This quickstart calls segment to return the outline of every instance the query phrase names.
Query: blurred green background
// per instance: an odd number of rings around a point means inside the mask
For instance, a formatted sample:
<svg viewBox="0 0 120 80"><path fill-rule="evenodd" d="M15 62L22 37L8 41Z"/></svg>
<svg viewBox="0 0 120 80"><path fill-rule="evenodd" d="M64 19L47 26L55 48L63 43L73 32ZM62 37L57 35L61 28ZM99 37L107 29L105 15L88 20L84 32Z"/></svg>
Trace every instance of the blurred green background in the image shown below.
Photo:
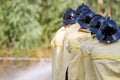
<svg viewBox="0 0 120 80"><path fill-rule="evenodd" d="M25 57L40 57L44 55L44 57L48 56L50 53L50 42L53 37L54 36L56 31L62 26L62 23L61 22L64 11L68 8L72 8L76 10L76 9L81 3L85 3L89 5L96 13L100 13L104 15L105 16L110 16L114 19L115 19L118 24L120 24L120 12L119 8L120 4L120 0L0 0L0 56L6 56Z"/></svg>

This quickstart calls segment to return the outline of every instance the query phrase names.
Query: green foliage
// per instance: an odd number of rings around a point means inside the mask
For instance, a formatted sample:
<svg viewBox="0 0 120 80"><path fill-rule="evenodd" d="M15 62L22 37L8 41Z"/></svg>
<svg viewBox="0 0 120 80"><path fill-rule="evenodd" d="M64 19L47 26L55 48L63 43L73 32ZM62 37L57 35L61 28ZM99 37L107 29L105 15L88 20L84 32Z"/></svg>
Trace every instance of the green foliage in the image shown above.
<svg viewBox="0 0 120 80"><path fill-rule="evenodd" d="M62 18L64 11L68 8L72 8L76 10L77 7L83 2L89 5L96 13L100 13L101 12L104 16L108 16L108 14L111 14L111 18L112 17L117 21L118 25L120 21L120 9L119 11L120 0L101 0L104 3L100 4L97 2L100 1L100 0L66 0L68 1L62 0L0 0L0 49L12 48L14 52L16 50L24 50L38 47L43 48L49 48L50 46L49 44L51 39L52 39L55 34L55 33L62 25L61 20L62 22ZM8 54L12 54L13 53L12 51L8 51ZM19 51L16 52L20 53ZM24 53L23 51L22 53Z"/></svg>
<svg viewBox="0 0 120 80"><path fill-rule="evenodd" d="M0 39L1 43L0 41L1 49L3 45L6 47L10 47L10 48L15 47L19 47L21 49L27 48L25 49L31 48L38 45L38 40L40 36L41 32L41 28L39 23L37 19L39 18L39 14L38 14L36 9L37 9L38 6L37 6L33 3L27 0L21 1L23 0L9 0L5 1L1 1L0 14L1 27L0 29L1 33L0 35ZM39 6L39 3L38 4Z"/></svg>
<svg viewBox="0 0 120 80"><path fill-rule="evenodd" d="M40 38L41 41L40 44L44 44L40 47L46 48L49 47L50 40L52 39L55 33L62 25L62 24L61 22L64 11L68 8L72 8L75 9L80 3L81 5L82 0L66 0L68 1L62 0L51 0L53 1L49 0L43 0L41 4L42 8L41 10L42 12L40 13L41 17L40 22L42 26L43 30L42 36Z"/></svg>
<svg viewBox="0 0 120 80"><path fill-rule="evenodd" d="M119 5L120 5L120 0L101 0L102 1L102 4L101 5L98 4L98 1L100 1L100 0L85 0L85 1L96 13L99 13L99 11L101 11L103 15L106 16L106 17L109 16L109 12L111 14L111 16L113 19L116 20L116 22L120 25L119 21L120 22L120 10L119 10L119 7L120 7ZM99 8L99 6L101 7ZM99 10L100 9L100 10Z"/></svg>

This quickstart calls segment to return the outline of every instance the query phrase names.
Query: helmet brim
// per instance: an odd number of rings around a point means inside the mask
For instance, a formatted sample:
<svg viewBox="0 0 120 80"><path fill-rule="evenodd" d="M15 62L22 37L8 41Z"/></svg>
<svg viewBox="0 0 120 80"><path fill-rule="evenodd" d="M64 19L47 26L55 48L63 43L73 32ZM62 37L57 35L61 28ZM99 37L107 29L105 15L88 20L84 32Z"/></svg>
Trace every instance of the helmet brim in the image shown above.
<svg viewBox="0 0 120 80"><path fill-rule="evenodd" d="M107 37L100 32L100 29L96 35L97 39L101 42L107 43L111 43L117 41L119 38L120 40L120 28L118 28L118 32L109 37Z"/></svg>
<svg viewBox="0 0 120 80"><path fill-rule="evenodd" d="M88 29L89 28L89 24L84 23L77 18L77 20L76 20L82 28Z"/></svg>
<svg viewBox="0 0 120 80"><path fill-rule="evenodd" d="M96 34L97 33L99 29L97 28L93 28L89 27L88 29L93 33Z"/></svg>
<svg viewBox="0 0 120 80"><path fill-rule="evenodd" d="M77 20L78 16L76 15L75 14L74 19Z"/></svg>
<svg viewBox="0 0 120 80"><path fill-rule="evenodd" d="M69 24L73 24L77 21L73 20L63 20L62 22L64 25Z"/></svg>

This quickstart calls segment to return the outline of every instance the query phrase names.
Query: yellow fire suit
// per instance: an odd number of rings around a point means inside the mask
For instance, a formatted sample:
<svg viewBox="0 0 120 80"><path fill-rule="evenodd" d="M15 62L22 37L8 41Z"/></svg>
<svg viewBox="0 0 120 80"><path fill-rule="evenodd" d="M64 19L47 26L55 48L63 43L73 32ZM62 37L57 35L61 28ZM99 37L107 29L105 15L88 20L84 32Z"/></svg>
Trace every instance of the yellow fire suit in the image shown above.
<svg viewBox="0 0 120 80"><path fill-rule="evenodd" d="M60 68L62 67L58 66L61 64L61 50L63 43L64 36L66 31L69 27L70 25L69 24L67 25L62 27L57 31L55 36L54 37L51 41L51 45L52 55L51 54L52 58L52 80L60 80L60 75L61 71Z"/></svg>
<svg viewBox="0 0 120 80"><path fill-rule="evenodd" d="M80 47L82 54L84 58L83 60L86 74L85 75L85 80L96 80L96 77L94 69L92 64L92 60L90 54L91 47L92 47L94 43L95 45L96 41L93 41L97 39L95 38L90 37L92 38L82 43Z"/></svg>
<svg viewBox="0 0 120 80"><path fill-rule="evenodd" d="M84 80L85 73L82 59L80 48L80 44L84 41L88 40L91 36L89 31L84 29L79 29L81 28L78 23L74 24L66 31L64 40L64 44L62 50L63 48L62 52L63 50L62 57L63 62L62 60L63 64L61 65L63 66L62 69L62 79L60 80Z"/></svg>
<svg viewBox="0 0 120 80"><path fill-rule="evenodd" d="M120 80L120 40L117 41L113 43L105 44L107 43L102 43L97 40L95 41L98 43L95 43L90 52L92 59L92 61L96 75L96 77L97 79L95 80Z"/></svg>

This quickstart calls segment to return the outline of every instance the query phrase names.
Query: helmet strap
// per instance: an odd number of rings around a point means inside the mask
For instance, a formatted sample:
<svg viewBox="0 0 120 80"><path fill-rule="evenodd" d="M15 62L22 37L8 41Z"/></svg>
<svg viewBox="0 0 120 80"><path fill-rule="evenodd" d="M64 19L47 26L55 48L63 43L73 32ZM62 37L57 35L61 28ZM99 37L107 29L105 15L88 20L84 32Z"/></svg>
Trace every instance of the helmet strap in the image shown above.
<svg viewBox="0 0 120 80"><path fill-rule="evenodd" d="M65 27L65 29L70 27L72 24L67 24L63 26Z"/></svg>

